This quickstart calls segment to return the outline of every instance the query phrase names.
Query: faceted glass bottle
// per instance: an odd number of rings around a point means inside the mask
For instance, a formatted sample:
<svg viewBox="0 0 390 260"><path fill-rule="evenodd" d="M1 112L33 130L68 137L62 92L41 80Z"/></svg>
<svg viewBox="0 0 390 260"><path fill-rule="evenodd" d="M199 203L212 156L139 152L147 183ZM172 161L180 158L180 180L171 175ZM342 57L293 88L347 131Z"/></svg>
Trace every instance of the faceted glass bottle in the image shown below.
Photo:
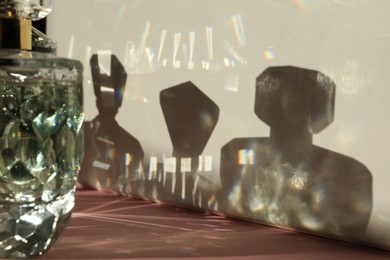
<svg viewBox="0 0 390 260"><path fill-rule="evenodd" d="M77 176L82 158L83 145L82 129L83 113L82 78L82 66L80 62L57 57L50 54L30 51L31 42L26 45L17 39L9 39L9 30L21 30L14 35L22 35L27 30L20 23L25 23L25 18L44 13L48 10L39 5L38 1L1 1L0 6L0 37L1 41L0 58L0 257L25 257L41 255L54 243L69 221L74 203L74 194ZM27 14L21 18L16 16Z"/></svg>

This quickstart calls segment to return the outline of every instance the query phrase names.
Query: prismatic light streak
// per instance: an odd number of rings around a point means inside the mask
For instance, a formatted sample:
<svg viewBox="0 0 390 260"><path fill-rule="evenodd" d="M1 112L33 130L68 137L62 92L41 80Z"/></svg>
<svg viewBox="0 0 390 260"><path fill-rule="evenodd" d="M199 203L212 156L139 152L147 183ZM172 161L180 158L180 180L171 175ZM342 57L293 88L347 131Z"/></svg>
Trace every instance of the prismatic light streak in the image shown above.
<svg viewBox="0 0 390 260"><path fill-rule="evenodd" d="M151 48L147 47L148 48L145 48L146 55L150 71L153 72L154 66L153 64L154 54Z"/></svg>
<svg viewBox="0 0 390 260"><path fill-rule="evenodd" d="M208 55L209 60L212 60L213 58L213 28L211 27L206 27L206 37L207 41Z"/></svg>
<svg viewBox="0 0 390 260"><path fill-rule="evenodd" d="M73 36L71 36L70 39L68 53L67 57L70 58L74 57L73 56L74 45L74 41L75 37Z"/></svg>
<svg viewBox="0 0 390 260"><path fill-rule="evenodd" d="M263 52L263 57L267 60L274 60L276 57L275 51L273 50L273 46L272 46L268 48L269 49Z"/></svg>
<svg viewBox="0 0 390 260"><path fill-rule="evenodd" d="M165 44L166 38L167 30L162 30L164 31L161 31L160 41L158 54L157 58L157 62L161 62L160 61L163 49Z"/></svg>
<svg viewBox="0 0 390 260"><path fill-rule="evenodd" d="M180 68L180 61L178 60L176 60L178 51L180 45L181 37L181 33L175 33L174 36L174 42L173 59L172 63L174 68Z"/></svg>
<svg viewBox="0 0 390 260"><path fill-rule="evenodd" d="M126 17L127 12L131 10L132 11L141 1L142 0L133 1L130 4L129 2L125 0L126 1L121 0L123 1L117 1L116 4L118 7L117 11L117 15L116 24L119 24L123 22L123 18Z"/></svg>
<svg viewBox="0 0 390 260"><path fill-rule="evenodd" d="M234 48L232 45L227 42L226 41L226 45L225 49L238 61L241 65L243 65L247 64L247 60L241 56L239 54ZM225 63L225 67L226 65L226 61L224 61ZM232 66L234 66L233 64Z"/></svg>
<svg viewBox="0 0 390 260"><path fill-rule="evenodd" d="M151 24L148 20L146 24L145 25L145 26L141 39L142 39L141 42L141 48L145 48L147 39L150 33Z"/></svg>
<svg viewBox="0 0 390 260"><path fill-rule="evenodd" d="M243 149L238 151L238 164L241 165L253 165L254 163L254 151L249 149Z"/></svg>
<svg viewBox="0 0 390 260"><path fill-rule="evenodd" d="M242 21L241 15L236 15L231 17L232 25L233 25L233 29L239 45L241 48L246 46L246 40L244 28Z"/></svg>
<svg viewBox="0 0 390 260"><path fill-rule="evenodd" d="M89 64L89 60L91 56L91 50L92 50L91 46L87 45L85 49L84 64Z"/></svg>
<svg viewBox="0 0 390 260"><path fill-rule="evenodd" d="M191 70L194 68L193 56L195 43L195 32L190 32L189 37L189 56L188 69Z"/></svg>
<svg viewBox="0 0 390 260"><path fill-rule="evenodd" d="M118 26L122 21L123 17L124 17L127 10L127 5L123 4L124 5L119 5L118 8L116 18L117 16L116 23Z"/></svg>
<svg viewBox="0 0 390 260"><path fill-rule="evenodd" d="M75 213L80 217L89 218L89 219L98 220L104 222L119 224L119 223L126 226L133 226L151 229L160 230L165 230L169 229L185 231L192 231L193 229L188 228L184 228L173 226L155 223L151 223L143 221L139 221L132 219L128 218L133 216L118 214L119 215L111 214L96 214L92 215L88 214L88 215L79 214ZM140 218L145 219L144 215ZM125 219L122 218L124 217Z"/></svg>
<svg viewBox="0 0 390 260"><path fill-rule="evenodd" d="M184 43L183 42L182 47L184 58L185 63L189 64L188 63L188 59L187 50L187 45L188 44Z"/></svg>
<svg viewBox="0 0 390 260"><path fill-rule="evenodd" d="M294 3L299 9L300 10L303 12L309 11L308 10L309 0L294 0Z"/></svg>
<svg viewBox="0 0 390 260"><path fill-rule="evenodd" d="M159 204L145 201L136 201L137 205L129 206L120 206L117 204L122 204L132 199L124 197L116 199L114 194L113 197L114 199L104 203L100 203L96 206L91 207L85 210L73 213L73 218L81 218L95 220L101 222L107 222L121 224L127 226L135 226L154 229L159 229L167 231L172 230L189 231L193 231L193 228L189 227L181 227L178 225L173 225L165 224L171 221L174 223L181 220L185 222L189 222L201 224L221 223L228 223L231 221L215 216L211 218L204 218L198 219L200 217L180 219L182 218L163 216L154 216L134 214L128 214L133 210L144 208L160 206ZM93 205L93 203L88 203L88 205Z"/></svg>

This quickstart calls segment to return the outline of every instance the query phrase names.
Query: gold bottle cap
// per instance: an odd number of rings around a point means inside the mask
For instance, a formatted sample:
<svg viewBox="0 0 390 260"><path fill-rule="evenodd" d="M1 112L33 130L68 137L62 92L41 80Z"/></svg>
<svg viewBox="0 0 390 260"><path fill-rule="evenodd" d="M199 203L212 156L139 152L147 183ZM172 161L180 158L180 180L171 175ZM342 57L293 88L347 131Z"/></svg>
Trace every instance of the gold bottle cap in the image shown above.
<svg viewBox="0 0 390 260"><path fill-rule="evenodd" d="M6 18L4 19L0 19L0 49L13 49L32 50L32 24L31 20L25 19Z"/></svg>

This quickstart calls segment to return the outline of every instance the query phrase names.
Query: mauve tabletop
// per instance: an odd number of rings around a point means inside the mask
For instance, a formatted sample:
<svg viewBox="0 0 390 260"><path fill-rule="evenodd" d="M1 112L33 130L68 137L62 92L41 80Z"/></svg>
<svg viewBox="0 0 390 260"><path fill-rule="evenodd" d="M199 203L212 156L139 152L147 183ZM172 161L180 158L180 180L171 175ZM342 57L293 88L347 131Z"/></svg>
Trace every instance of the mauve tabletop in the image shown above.
<svg viewBox="0 0 390 260"><path fill-rule="evenodd" d="M390 259L389 252L369 248L324 238L302 234L296 232L255 224L223 217L142 200L92 190L78 189L76 193L76 206L69 225L57 242L41 259L188 259L200 258L247 259L376 259Z"/></svg>

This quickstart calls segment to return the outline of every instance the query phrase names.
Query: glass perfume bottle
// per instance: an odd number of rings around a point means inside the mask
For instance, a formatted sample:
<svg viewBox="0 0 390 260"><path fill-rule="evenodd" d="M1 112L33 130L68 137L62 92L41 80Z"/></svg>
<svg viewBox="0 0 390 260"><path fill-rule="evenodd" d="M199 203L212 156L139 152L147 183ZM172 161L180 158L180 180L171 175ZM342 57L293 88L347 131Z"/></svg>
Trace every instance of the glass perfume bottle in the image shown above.
<svg viewBox="0 0 390 260"><path fill-rule="evenodd" d="M54 46L50 41L45 49L44 38L32 31L31 21L45 17L51 10L51 1L41 0L0 0L0 7L0 257L25 257L41 255L52 245L69 221L74 203L75 184L83 153L82 136L83 108L82 83L82 66L80 62L54 56L50 50ZM40 46L42 50L49 50L45 53L34 51L34 46ZM43 41L34 44L32 38Z"/></svg>

